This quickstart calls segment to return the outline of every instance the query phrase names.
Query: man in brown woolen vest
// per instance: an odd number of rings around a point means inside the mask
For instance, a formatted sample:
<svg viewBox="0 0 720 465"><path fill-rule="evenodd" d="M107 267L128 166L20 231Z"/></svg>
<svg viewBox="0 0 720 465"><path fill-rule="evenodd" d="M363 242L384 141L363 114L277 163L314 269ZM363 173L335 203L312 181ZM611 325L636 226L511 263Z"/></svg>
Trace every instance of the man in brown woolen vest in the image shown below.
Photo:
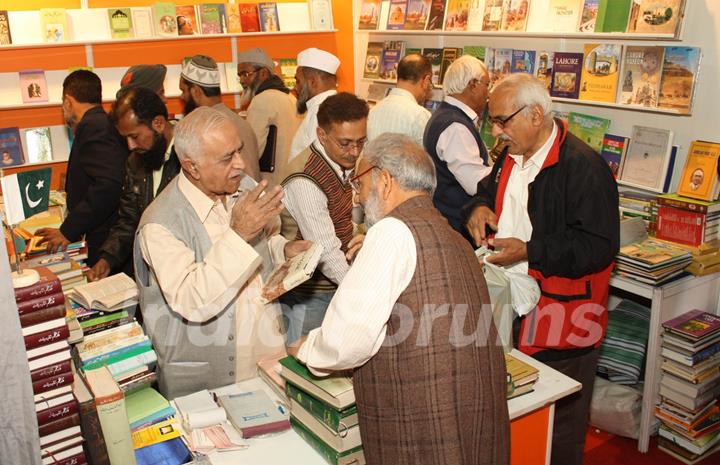
<svg viewBox="0 0 720 465"><path fill-rule="evenodd" d="M433 206L432 195L436 185L434 165L424 150L405 135L383 134L367 145L356 166L356 174L351 180L355 194L365 210L366 225L369 229L363 245L330 304L321 327L314 330L289 352L320 376L339 370L354 369L354 386L365 458L370 465L451 465L507 464L509 460L509 421L506 398L505 368L503 354L492 319L487 288L479 263L470 245Z"/></svg>

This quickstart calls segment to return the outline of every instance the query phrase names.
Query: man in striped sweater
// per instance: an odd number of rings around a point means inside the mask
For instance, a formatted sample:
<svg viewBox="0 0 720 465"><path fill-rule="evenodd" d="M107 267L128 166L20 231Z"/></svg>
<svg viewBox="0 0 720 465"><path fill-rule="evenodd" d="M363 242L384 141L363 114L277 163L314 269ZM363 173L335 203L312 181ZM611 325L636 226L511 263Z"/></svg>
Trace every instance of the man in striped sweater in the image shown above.
<svg viewBox="0 0 720 465"><path fill-rule="evenodd" d="M366 102L349 93L340 93L326 99L319 107L318 118L317 140L292 160L289 170L291 174L282 183L286 191L285 206L298 225L297 237L319 243L324 251L314 276L308 281L281 298L286 324L288 345L321 324L328 305L337 287L349 269L346 255L353 245L352 192L348 180L366 140L366 128L368 109Z"/></svg>

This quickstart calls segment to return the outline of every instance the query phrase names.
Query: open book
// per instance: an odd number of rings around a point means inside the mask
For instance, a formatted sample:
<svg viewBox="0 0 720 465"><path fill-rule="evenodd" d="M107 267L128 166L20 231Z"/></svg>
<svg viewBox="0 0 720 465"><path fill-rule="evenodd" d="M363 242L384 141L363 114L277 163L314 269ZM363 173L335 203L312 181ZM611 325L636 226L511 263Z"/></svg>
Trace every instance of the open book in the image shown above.
<svg viewBox="0 0 720 465"><path fill-rule="evenodd" d="M323 251L323 247L317 243L313 243L310 248L294 257L289 259L273 271L264 286L260 297L261 303L267 303L276 299L280 296L304 282L308 280L313 274L318 264Z"/></svg>
<svg viewBox="0 0 720 465"><path fill-rule="evenodd" d="M98 281L78 286L71 290L68 295L72 300L86 308L110 312L120 310L138 304L138 291L135 282L124 273L120 273Z"/></svg>

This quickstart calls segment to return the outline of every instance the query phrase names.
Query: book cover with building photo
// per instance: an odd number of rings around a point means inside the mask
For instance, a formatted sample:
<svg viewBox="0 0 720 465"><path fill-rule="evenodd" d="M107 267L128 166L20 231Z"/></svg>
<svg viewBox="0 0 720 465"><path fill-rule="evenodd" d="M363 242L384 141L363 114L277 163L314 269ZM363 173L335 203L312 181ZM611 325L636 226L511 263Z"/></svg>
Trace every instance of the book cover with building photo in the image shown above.
<svg viewBox="0 0 720 465"><path fill-rule="evenodd" d="M380 75L380 66L382 59L384 44L383 42L368 42L366 53L365 65L363 74L363 78L368 79L379 79Z"/></svg>
<svg viewBox="0 0 720 465"><path fill-rule="evenodd" d="M386 27L387 30L401 30L404 28L407 9L407 0L390 0L389 11Z"/></svg>
<svg viewBox="0 0 720 465"><path fill-rule="evenodd" d="M597 18L600 0L584 0L580 17L580 23L578 27L578 32L586 33L590 33L594 32Z"/></svg>
<svg viewBox="0 0 720 465"><path fill-rule="evenodd" d="M404 41L386 41L384 44L384 48L382 52L382 58L380 66L380 73L379 78L385 80L389 80L393 81L397 80L397 70L399 62L404 52Z"/></svg>
<svg viewBox="0 0 720 465"><path fill-rule="evenodd" d="M404 27L405 30L424 30L427 22L432 0L408 0L407 9Z"/></svg>
<svg viewBox="0 0 720 465"><path fill-rule="evenodd" d="M468 15L470 0L448 0L447 9L445 19L445 31L466 31L468 23Z"/></svg>
<svg viewBox="0 0 720 465"><path fill-rule="evenodd" d="M552 81L550 91L551 96L564 98L577 99L579 93L582 69L583 67L583 53L578 53L556 52L554 56L552 75Z"/></svg>
<svg viewBox="0 0 720 465"><path fill-rule="evenodd" d="M378 29L379 17L380 15L382 0L363 0L360 9L358 29L363 30L374 30Z"/></svg>
<svg viewBox="0 0 720 465"><path fill-rule="evenodd" d="M622 53L622 46L617 44L585 44L584 49L584 55L579 96L579 100L598 101L614 103L616 101L618 80Z"/></svg>
<svg viewBox="0 0 720 465"><path fill-rule="evenodd" d="M519 50L515 49L512 53L511 73L521 73L534 74L534 67L536 59L536 52L533 50Z"/></svg>
<svg viewBox="0 0 720 465"><path fill-rule="evenodd" d="M0 12L0 45L8 45L12 43L12 41L8 13L5 9Z"/></svg>
<svg viewBox="0 0 720 465"><path fill-rule="evenodd" d="M649 107L657 107L660 89L661 73L665 50L663 46L626 46L621 73L621 84L620 103L624 104L641 105Z"/></svg>
<svg viewBox="0 0 720 465"><path fill-rule="evenodd" d="M501 31L525 31L527 24L530 1L528 0L504 0L502 13L501 26Z"/></svg>
<svg viewBox="0 0 720 465"><path fill-rule="evenodd" d="M551 87L552 79L553 62L554 58L554 52L550 51L539 51L536 68L536 77L543 82L548 90L549 91Z"/></svg>
<svg viewBox="0 0 720 465"><path fill-rule="evenodd" d="M675 35L682 16L682 9L686 0L633 0L630 11L627 29L626 33L659 34L671 34Z"/></svg>
<svg viewBox="0 0 720 465"><path fill-rule="evenodd" d="M659 100L657 107L677 110L682 113L690 113L695 89L695 84L698 74L701 57L701 50L696 47L665 47Z"/></svg>
<svg viewBox="0 0 720 465"><path fill-rule="evenodd" d="M502 23L503 0L486 0L484 14L482 30L485 31L499 31L501 27Z"/></svg>

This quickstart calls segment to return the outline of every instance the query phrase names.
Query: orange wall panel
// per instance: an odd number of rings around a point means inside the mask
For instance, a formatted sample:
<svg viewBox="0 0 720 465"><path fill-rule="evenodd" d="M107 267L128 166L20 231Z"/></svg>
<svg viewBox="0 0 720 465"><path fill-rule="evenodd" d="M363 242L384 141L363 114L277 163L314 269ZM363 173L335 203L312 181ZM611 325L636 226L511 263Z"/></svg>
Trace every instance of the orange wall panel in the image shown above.
<svg viewBox="0 0 720 465"><path fill-rule="evenodd" d="M61 107L58 105L53 106L31 107L16 109L9 109L0 111L0 127L15 127L24 128L44 126L60 125L64 124Z"/></svg>
<svg viewBox="0 0 720 465"><path fill-rule="evenodd" d="M51 70L66 70L71 67L76 66L86 66L86 59L85 46L81 45L69 45L65 46L40 47L29 49L8 49L1 52L2 59L0 61L0 72L16 72L19 70L38 69Z"/></svg>
<svg viewBox="0 0 720 465"><path fill-rule="evenodd" d="M11 0L9 1L4 1L0 2L0 8L2 9L15 11L30 10L36 10L42 8L56 8L77 9L81 7L81 0L25 0L21 1L17 0Z"/></svg>
<svg viewBox="0 0 720 465"><path fill-rule="evenodd" d="M184 57L200 54L209 55L219 62L231 61L231 46L229 37L206 38L200 39L172 40L163 41L127 42L93 45L95 67L122 67L145 63L181 64Z"/></svg>

